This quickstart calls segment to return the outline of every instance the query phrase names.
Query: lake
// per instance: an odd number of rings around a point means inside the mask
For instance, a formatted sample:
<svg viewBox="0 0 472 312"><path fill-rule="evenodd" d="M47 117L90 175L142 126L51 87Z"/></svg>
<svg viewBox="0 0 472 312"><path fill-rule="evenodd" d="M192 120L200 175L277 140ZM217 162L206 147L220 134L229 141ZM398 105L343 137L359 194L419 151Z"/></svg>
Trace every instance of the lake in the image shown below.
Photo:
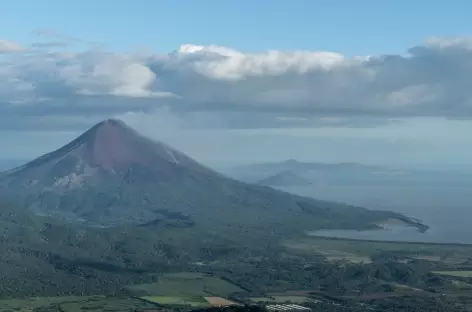
<svg viewBox="0 0 472 312"><path fill-rule="evenodd" d="M415 228L400 226L390 226L389 230L362 231L342 230L327 230L308 232L312 235L357 239L399 241L447 243L461 243L472 244L472 189L468 187L450 187L444 186L432 187L410 186L406 187L366 186L330 186L289 187L279 188L285 191L319 199L341 202L373 209L396 211L421 220L431 228L426 233L420 233Z"/></svg>

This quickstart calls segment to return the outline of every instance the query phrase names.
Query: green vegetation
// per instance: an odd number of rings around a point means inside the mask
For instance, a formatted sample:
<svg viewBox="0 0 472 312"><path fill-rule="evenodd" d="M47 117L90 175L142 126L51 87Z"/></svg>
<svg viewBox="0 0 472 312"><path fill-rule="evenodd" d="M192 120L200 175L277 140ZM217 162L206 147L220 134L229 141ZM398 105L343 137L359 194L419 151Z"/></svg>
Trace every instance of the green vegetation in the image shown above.
<svg viewBox="0 0 472 312"><path fill-rule="evenodd" d="M125 287L122 295L142 297L141 305L146 304L172 307L209 307L206 296L217 296L244 303L262 302L267 303L279 303L290 302L310 305L314 311L338 311L334 308L344 307L350 311L366 311L359 308L368 308L373 311L422 311L440 306L444 309L439 311L468 311L472 304L469 285L472 278L464 276L458 277L434 274L438 271L457 271L468 266L467 261L457 264L441 260L471 257L472 246L420 244L381 242L349 241L333 239L310 237L300 241L288 240L259 249L240 249L230 257L224 256L221 261L211 261L207 258L195 265L186 264L188 271L161 273L140 273L143 281L149 278L154 281L137 283ZM330 250L343 250L347 253L371 258L372 263L353 263L348 261L341 264L325 260L325 252ZM106 300L115 305L119 303L125 306L130 303L123 298L85 297L78 303L87 307L102 305L101 301ZM27 299L15 301L17 307L19 301L25 306L42 301ZM79 304L67 298L68 302L61 302L61 308L71 306ZM45 306L54 306L55 302L45 297ZM119 276L125 276L131 272L119 272Z"/></svg>
<svg viewBox="0 0 472 312"><path fill-rule="evenodd" d="M295 253L314 254L327 257L344 256L348 259L350 257L371 258L377 255L389 253L397 258L402 258L405 260L413 260L443 263L454 265L466 262L468 259L472 259L472 245L448 244L438 244L399 242L366 241L321 237L305 237L303 238L284 239L282 245Z"/></svg>
<svg viewBox="0 0 472 312"><path fill-rule="evenodd" d="M387 300L392 305L396 304L390 296L410 296L416 299L411 305L425 301L424 295L432 296L447 295L441 301L452 299L467 306L470 277L464 276L458 277L434 274L443 271L471 271L468 260L472 258L472 246L358 241L312 237L281 239L275 234L270 242L247 239L244 233L234 233L235 241L228 240L225 244L221 244L222 237L213 237L199 227L178 229L162 227L158 225L145 227L115 228L112 236L109 229L90 228L85 231L79 227L68 228L54 222L43 228L40 237L34 236L36 223L42 218L24 219L17 210L6 215L13 220L23 218L21 226L14 224L8 228L15 233L30 233L29 244L34 241L34 250L21 241L21 236L12 233L8 242L0 242L6 252L0 254L1 293L3 297L29 297L77 294L108 294L114 296L109 298L81 297L79 303L86 306L108 302L121 302L125 307L129 302L124 299L131 296L144 297L160 304L174 306L208 304L203 297L218 296L239 302L253 302L256 297L262 297L264 302L304 301L308 299L325 301L327 307L334 300L345 300L350 305L358 305L351 300L374 297L378 300ZM54 306L56 298L44 298L4 302L4 306L15 304ZM327 258L336 254L347 259L342 263ZM349 257L369 258L370 262L349 261ZM149 249L149 244L156 241L160 242ZM247 242L245 246L238 245L239 240ZM194 237L197 229L202 235ZM154 303L139 301L141 305ZM71 306L77 303L62 302ZM154 235L149 235L152 228Z"/></svg>
<svg viewBox="0 0 472 312"><path fill-rule="evenodd" d="M211 305L203 298L198 296L188 297L178 296L180 297L162 296L143 296L142 299L161 305L187 306L188 305L194 307L208 307Z"/></svg>
<svg viewBox="0 0 472 312"><path fill-rule="evenodd" d="M140 295L145 294L155 296L185 297L192 296L228 296L234 293L245 292L242 289L230 283L220 279L220 278L208 276L200 273L168 273L160 277L156 283L134 285L127 287L133 294Z"/></svg>
<svg viewBox="0 0 472 312"><path fill-rule="evenodd" d="M371 261L370 257L363 256L359 256L357 255L336 250L331 250L329 251L325 251L322 253L326 258L329 261L335 261L333 262L341 261L345 261L353 263L371 263Z"/></svg>
<svg viewBox="0 0 472 312"><path fill-rule="evenodd" d="M36 298L0 300L0 312L23 311L54 311L77 312L85 311L96 312L110 311L125 312L141 309L148 309L155 308L155 305L144 301L127 297L120 298L118 297L91 296L70 296L68 297L50 297Z"/></svg>
<svg viewBox="0 0 472 312"><path fill-rule="evenodd" d="M444 275L446 276L463 277L472 277L472 271L433 271L434 274Z"/></svg>
<svg viewBox="0 0 472 312"><path fill-rule="evenodd" d="M132 285L127 287L132 295L141 297L142 299L162 305L169 305L184 306L188 305L196 307L212 306L204 297L224 297L229 296L235 293L244 293L244 290L230 283L219 278L206 275L202 273L182 272L176 273L168 273L160 276L156 283Z"/></svg>
<svg viewBox="0 0 472 312"><path fill-rule="evenodd" d="M461 289L472 289L472 285L463 281L457 280L451 280L451 285L454 287Z"/></svg>

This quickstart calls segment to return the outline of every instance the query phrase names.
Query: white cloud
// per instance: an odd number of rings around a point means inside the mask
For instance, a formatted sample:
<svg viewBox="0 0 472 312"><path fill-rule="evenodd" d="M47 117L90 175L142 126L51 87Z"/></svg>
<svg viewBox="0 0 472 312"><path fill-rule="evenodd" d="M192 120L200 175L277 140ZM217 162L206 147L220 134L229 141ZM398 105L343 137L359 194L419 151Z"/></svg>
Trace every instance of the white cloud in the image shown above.
<svg viewBox="0 0 472 312"><path fill-rule="evenodd" d="M60 45L29 50L25 53L10 53L1 55L0 70L0 120L17 118L19 122L26 116L69 118L76 116L90 116L99 118L130 113L145 113L165 107L187 127L247 128L262 127L317 127L321 125L347 125L350 121L357 127L363 123L367 126L376 125L380 122L402 117L440 116L458 118L472 118L472 83L469 78L472 74L472 39L467 37L449 38L432 37L402 55L359 56L348 58L338 53L318 51L268 51L257 53L246 53L217 45L203 46L185 44L170 54L136 53L116 53L95 48L79 52L62 51ZM22 51L22 46L3 40L0 44L0 51Z"/></svg>
<svg viewBox="0 0 472 312"><path fill-rule="evenodd" d="M228 48L215 45L205 46L196 45L190 44L184 44L179 47L178 52L178 53L183 54L202 53L211 54L215 54L228 57L238 57L244 56L244 54L238 51Z"/></svg>
<svg viewBox="0 0 472 312"><path fill-rule="evenodd" d="M113 54L109 55L102 53L92 53L88 54L77 55L62 66L55 67L60 79L69 86L76 89L77 93L88 95L97 95L104 94L134 97L148 97L160 94L154 92L150 89L152 84L155 80L156 76L147 66L135 60Z"/></svg>
<svg viewBox="0 0 472 312"><path fill-rule="evenodd" d="M207 47L187 44L181 46L178 51L180 55L191 55L193 61L191 67L197 72L210 78L219 79L236 80L243 79L249 76L274 76L292 72L303 74L311 70L322 69L328 70L339 64L344 63L344 56L338 53L326 52L298 51L293 52L269 51L257 54L247 54L231 49L212 45Z"/></svg>
<svg viewBox="0 0 472 312"><path fill-rule="evenodd" d="M463 37L429 37L425 39L425 45L430 47L445 48L458 47L463 48L472 49L472 37L470 36L465 36Z"/></svg>

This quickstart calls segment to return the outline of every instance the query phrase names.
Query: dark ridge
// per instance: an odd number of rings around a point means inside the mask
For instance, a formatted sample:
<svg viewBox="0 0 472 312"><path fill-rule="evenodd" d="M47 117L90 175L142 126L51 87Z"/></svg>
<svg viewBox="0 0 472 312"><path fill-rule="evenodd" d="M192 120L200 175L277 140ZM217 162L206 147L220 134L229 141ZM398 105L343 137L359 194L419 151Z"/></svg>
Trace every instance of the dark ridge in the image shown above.
<svg viewBox="0 0 472 312"><path fill-rule="evenodd" d="M151 220L151 221L139 224L136 226L143 227L148 227L158 225L164 220L162 219L154 219L156 220Z"/></svg>
<svg viewBox="0 0 472 312"><path fill-rule="evenodd" d="M302 186L311 184L311 182L303 177L289 170L284 170L284 171L259 181L256 183L260 185L273 186Z"/></svg>

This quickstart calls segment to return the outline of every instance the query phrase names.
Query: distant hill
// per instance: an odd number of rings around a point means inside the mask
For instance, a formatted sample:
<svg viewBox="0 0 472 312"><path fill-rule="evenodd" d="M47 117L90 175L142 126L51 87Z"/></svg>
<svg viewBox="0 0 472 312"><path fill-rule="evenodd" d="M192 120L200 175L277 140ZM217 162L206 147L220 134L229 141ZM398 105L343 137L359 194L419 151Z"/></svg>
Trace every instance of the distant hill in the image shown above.
<svg viewBox="0 0 472 312"><path fill-rule="evenodd" d="M293 159L289 159L284 161L278 162L271 162L254 164L245 166L239 167L241 169L245 168L249 169L266 170L280 170L278 171L287 170L295 171L308 170L332 171L341 170L349 170L353 171L358 170L368 170L373 171L386 170L385 167L369 165L348 162L344 163L332 163L310 162L306 162L300 161Z"/></svg>
<svg viewBox="0 0 472 312"><path fill-rule="evenodd" d="M279 173L259 181L255 184L270 186L304 186L312 184L309 180L288 170L286 170Z"/></svg>
<svg viewBox="0 0 472 312"><path fill-rule="evenodd" d="M226 171L228 175L239 180L251 183L260 183L267 184L265 180L284 172L290 172L297 176L306 180L315 187L320 186L368 186L380 187L432 186L436 187L443 186L449 186L470 187L472 184L472 175L468 172L428 171L368 165L356 163L331 163L303 162L292 159L286 161L262 163L235 167ZM276 185L271 186L304 186L294 184Z"/></svg>
<svg viewBox="0 0 472 312"><path fill-rule="evenodd" d="M401 171L378 166L374 166L355 163L330 163L308 162L303 162L292 159L280 162L271 162L254 164L242 166L238 166L227 172L230 176L251 183L258 183L283 172L290 172L306 180L310 183L323 182L328 182L333 179L335 180L339 179L352 178L358 179L366 175L384 175Z"/></svg>

